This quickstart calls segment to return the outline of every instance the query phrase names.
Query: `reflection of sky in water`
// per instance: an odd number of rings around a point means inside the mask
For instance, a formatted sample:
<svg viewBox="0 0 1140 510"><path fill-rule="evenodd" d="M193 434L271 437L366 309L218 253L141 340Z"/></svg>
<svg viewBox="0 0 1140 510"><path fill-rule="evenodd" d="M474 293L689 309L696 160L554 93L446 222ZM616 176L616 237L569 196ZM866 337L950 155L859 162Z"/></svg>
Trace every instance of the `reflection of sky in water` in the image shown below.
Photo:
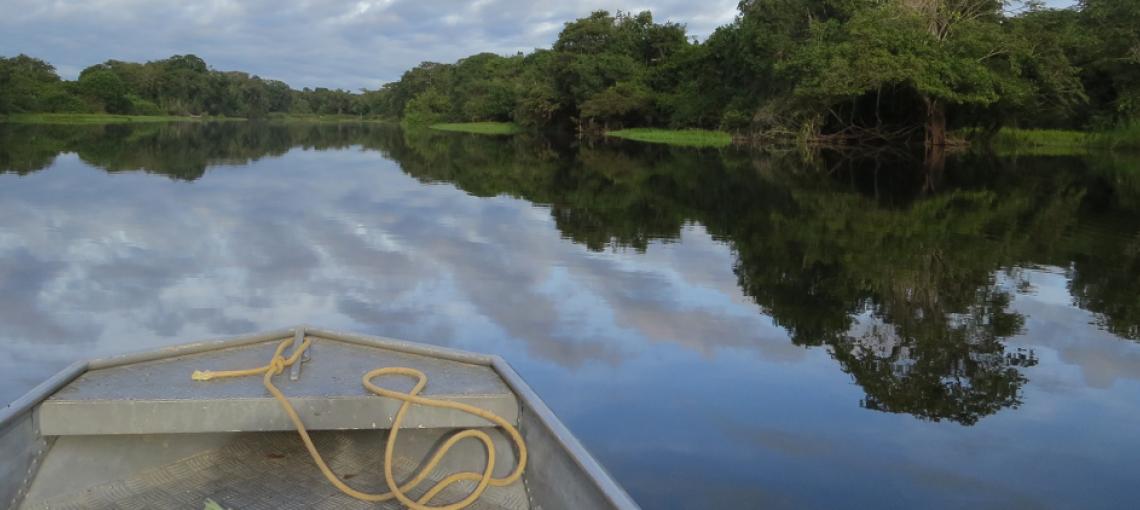
<svg viewBox="0 0 1140 510"><path fill-rule="evenodd" d="M561 238L547 209L511 198L476 199L448 185L422 185L372 151L298 151L239 167L217 167L192 184L144 174L108 175L64 154L50 170L23 177L0 175L0 363L0 400L9 401L72 360L186 341L305 323L499 353L510 361L642 503L650 507L733 507L758 502L777 507L820 507L875 503L890 506L1124 506L1123 495L1137 496L1132 467L1140 442L1134 426L1140 422L1140 346L1091 327L1096 317L1071 305L1064 272L1054 268L1022 269L1016 277L1030 282L1033 291L1016 295L1012 308L1026 316L1025 333L1009 340L1010 347L1033 347L1041 362L1027 371L1022 406L984 418L972 428L861 409L862 389L832 361L828 348L799 348L738 289L731 250L695 224L684 229L679 242L651 244L648 251L593 252Z"/></svg>

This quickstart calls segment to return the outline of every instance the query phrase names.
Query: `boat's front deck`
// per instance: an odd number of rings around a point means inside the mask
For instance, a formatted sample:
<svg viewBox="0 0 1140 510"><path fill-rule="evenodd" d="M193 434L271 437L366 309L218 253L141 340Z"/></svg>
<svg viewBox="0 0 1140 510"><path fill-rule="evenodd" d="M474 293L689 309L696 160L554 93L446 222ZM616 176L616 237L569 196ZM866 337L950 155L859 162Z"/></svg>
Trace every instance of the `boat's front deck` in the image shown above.
<svg viewBox="0 0 1140 510"><path fill-rule="evenodd" d="M89 370L40 404L38 428L44 436L119 434L174 434L240 431L289 431L295 428L278 403L263 387L260 375L193 382L190 375L197 370L232 370L259 367L268 364L281 340L273 339L261 342ZM397 399L379 398L361 386L361 375L378 367L409 367L423 372L429 381L421 396L464 403L495 413L514 425L518 423L519 403L513 392L490 366L309 335L314 344L304 353L309 357L273 379L275 384L289 399L309 430L388 429L401 403ZM412 406L403 423L404 428L452 428L485 426L487 421L469 414L425 406ZM415 381L406 376L377 377L374 382L393 391L409 391Z"/></svg>
<svg viewBox="0 0 1140 510"><path fill-rule="evenodd" d="M263 366L287 337L295 347L305 337L312 342L305 357L272 380L294 406L334 474L353 488L370 493L389 492L383 473L384 450L401 399L374 395L361 384L361 376L376 367L407 367L428 377L421 396L470 405L495 414L516 427L528 454L523 476L508 487L490 488L469 508L521 510L636 509L636 504L621 490L503 359L424 345L299 327L219 341L184 345L71 365L0 412L0 507L18 509L206 509L209 500L228 510L400 508L399 502L367 503L343 494L329 483L311 458L279 403L264 387L260 375L200 382L189 376L198 369L228 370ZM516 469L519 453L502 428L486 428L491 422L478 415L435 406L413 405L402 424L393 464L396 480L405 482L450 436L470 427L482 427L497 445L493 476L502 480ZM470 438L454 444L428 479L408 493L414 500L452 473L485 471L487 455L482 442ZM428 503L435 507L465 499L476 483L455 483ZM393 391L408 391L414 382L408 377L384 376L372 381Z"/></svg>
<svg viewBox="0 0 1140 510"><path fill-rule="evenodd" d="M396 502L366 503L342 494L325 479L308 454L296 432L265 432L157 435L59 436L45 459L22 507L26 510L99 509L204 509L209 498L229 510L265 509L348 509L403 508ZM315 431L312 437L333 471L351 486L366 492L387 492L382 466L387 431ZM407 480L433 450L451 431L444 429L402 429L393 462L397 479ZM482 471L486 457L481 443L469 440L458 443L431 477L410 493L416 498L437 481L456 471ZM508 487L488 489L471 509L529 509L524 479ZM488 429L498 448L495 476L504 476L513 468L516 453L499 431ZM474 482L457 483L430 502L435 505L461 500L474 486Z"/></svg>

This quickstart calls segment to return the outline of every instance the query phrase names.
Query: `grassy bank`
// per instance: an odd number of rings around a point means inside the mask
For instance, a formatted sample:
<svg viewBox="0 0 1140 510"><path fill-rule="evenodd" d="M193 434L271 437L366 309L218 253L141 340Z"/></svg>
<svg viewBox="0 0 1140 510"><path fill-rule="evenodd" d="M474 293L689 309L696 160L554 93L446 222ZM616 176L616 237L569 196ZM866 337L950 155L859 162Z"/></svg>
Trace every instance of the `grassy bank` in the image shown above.
<svg viewBox="0 0 1140 510"><path fill-rule="evenodd" d="M1089 141L1090 133L1080 131L1040 129L1001 128L989 142L996 146L1017 146L1032 147L1036 146L1071 147L1087 146Z"/></svg>
<svg viewBox="0 0 1140 510"><path fill-rule="evenodd" d="M459 132L480 134L501 135L515 134L521 131L520 127L514 123L494 122L473 122L471 123L445 123L429 125L430 129L445 131Z"/></svg>
<svg viewBox="0 0 1140 510"><path fill-rule="evenodd" d="M1027 150L1039 153L1048 153L1063 154L1083 151L1091 149L1130 150L1140 150L1140 121L1128 125L1105 131L1092 132L1065 130L1033 129L1003 128L997 132L989 142L995 148L1006 150Z"/></svg>
<svg viewBox="0 0 1140 510"><path fill-rule="evenodd" d="M676 130L649 128L635 128L607 132L606 135L614 137L644 142L657 143L681 146L696 147L724 147L732 144L732 136L726 132L694 129Z"/></svg>
<svg viewBox="0 0 1140 510"><path fill-rule="evenodd" d="M1140 121L1135 121L1127 125L1108 131L1094 133L1090 137L1091 145L1098 147L1103 147L1113 149L1136 150L1140 150Z"/></svg>
<svg viewBox="0 0 1140 510"><path fill-rule="evenodd" d="M377 123L394 123L395 121L389 119L373 117L364 117L356 115L328 115L306 114L293 114L271 113L264 120L275 122L325 123L356 123L360 122Z"/></svg>
<svg viewBox="0 0 1140 510"><path fill-rule="evenodd" d="M0 116L0 122L54 124L97 124L120 123L167 122L215 121L233 121L246 119L234 117L217 117L159 116L124 115L106 114L67 114L45 113L35 113L33 114L14 114L6 116Z"/></svg>
<svg viewBox="0 0 1140 510"><path fill-rule="evenodd" d="M196 117L186 116L168 116L100 114L67 114L45 113L32 113L28 114L14 114L6 116L0 115L0 122L50 124L96 124L162 122L186 122L205 121L209 122L226 121L245 121L247 118L237 117L203 116ZM369 122L393 122L387 119L373 118L366 118L354 115L314 115L292 114L271 114L258 120L276 122L323 123Z"/></svg>

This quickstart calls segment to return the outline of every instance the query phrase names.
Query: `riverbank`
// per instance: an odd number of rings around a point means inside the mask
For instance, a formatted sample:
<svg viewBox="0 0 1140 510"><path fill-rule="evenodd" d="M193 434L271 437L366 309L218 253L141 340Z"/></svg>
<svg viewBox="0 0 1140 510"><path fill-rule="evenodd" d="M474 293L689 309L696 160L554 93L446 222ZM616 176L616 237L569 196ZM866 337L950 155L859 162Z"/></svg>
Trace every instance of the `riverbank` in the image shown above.
<svg viewBox="0 0 1140 510"><path fill-rule="evenodd" d="M1103 150L1140 150L1140 121L1126 126L1104 131L1089 131L1034 129L1002 128L987 142L994 148L1005 150L1024 150L1059 154L1084 151L1092 149Z"/></svg>
<svg viewBox="0 0 1140 510"><path fill-rule="evenodd" d="M651 128L632 128L605 132L606 136L644 142L693 147L726 147L733 142L732 135L726 132L695 129L675 130Z"/></svg>
<svg viewBox="0 0 1140 510"><path fill-rule="evenodd" d="M370 117L346 114L335 115L323 114L325 115L313 114L293 114L272 113L260 120L275 122L293 122L316 123L357 123L361 122L370 123L396 123L397 121L388 118Z"/></svg>
<svg viewBox="0 0 1140 510"><path fill-rule="evenodd" d="M354 115L316 115L294 114L272 114L264 118L250 119L242 117L210 116L133 115L82 113L78 114L44 113L29 113L23 114L0 115L0 122L44 124L101 124L179 122L212 122L245 121L249 120L275 122L319 123L395 122L387 119L362 117Z"/></svg>
<svg viewBox="0 0 1140 510"><path fill-rule="evenodd" d="M733 140L731 134L726 132L694 129L675 130L652 128L633 128L606 132L605 136L643 142L692 147L724 147L730 145ZM466 123L443 123L433 124L427 127L433 130L491 135L507 135L516 134L523 131L522 127L514 123L502 122L470 122Z"/></svg>
<svg viewBox="0 0 1140 510"><path fill-rule="evenodd" d="M1125 126L1105 131L1003 128L987 139L974 140L974 144L992 148L1001 152L1013 152L1021 154L1050 155L1080 154L1093 150L1140 151L1140 121ZM182 122L260 121L310 123L396 123L391 119L350 115L278 114L257 119L217 116L128 115L89 113L25 113L21 114L0 115L0 122L35 124L93 125L98 124ZM641 142L687 147L722 148L747 138L734 138L732 134L722 131L691 129L632 128L606 132L605 136ZM520 125L507 122L471 122L467 123L441 123L428 126L432 130L490 135L511 135L525 131ZM974 133L969 130L955 132L963 140L970 139Z"/></svg>
<svg viewBox="0 0 1140 510"><path fill-rule="evenodd" d="M521 127L514 123L494 122L473 122L469 123L442 123L430 125L429 129L444 131L496 135L506 135L518 133L522 131Z"/></svg>
<svg viewBox="0 0 1140 510"><path fill-rule="evenodd" d="M13 114L0 117L0 122L50 124L103 124L126 123L167 122L226 121L243 121L247 119L238 117L222 117L202 116L198 117L184 116L119 115L115 114L74 114L52 113L32 113L28 114Z"/></svg>

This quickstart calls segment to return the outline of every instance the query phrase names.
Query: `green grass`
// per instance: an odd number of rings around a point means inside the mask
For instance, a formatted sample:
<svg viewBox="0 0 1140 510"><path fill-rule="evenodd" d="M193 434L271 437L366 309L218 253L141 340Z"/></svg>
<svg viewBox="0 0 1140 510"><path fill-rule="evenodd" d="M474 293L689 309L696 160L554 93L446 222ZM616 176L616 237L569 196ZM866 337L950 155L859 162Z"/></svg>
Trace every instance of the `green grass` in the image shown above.
<svg viewBox="0 0 1140 510"><path fill-rule="evenodd" d="M105 114L73 114L51 113L34 113L30 114L14 114L6 116L0 116L0 122L22 123L53 124L97 124L120 123L165 122L213 121L223 121L246 120L242 118L230 117L207 117L171 116L149 116Z"/></svg>
<svg viewBox="0 0 1140 510"><path fill-rule="evenodd" d="M693 129L679 130L673 130L650 128L633 128L606 132L606 135L614 137L644 142L693 147L724 147L732 144L732 137L728 132Z"/></svg>
<svg viewBox="0 0 1140 510"><path fill-rule="evenodd" d="M323 123L341 123L356 122L385 123L396 122L392 120L372 117L362 117L357 115L343 114L339 115L327 114L323 115L317 114L300 114L270 113L264 120L275 122Z"/></svg>
<svg viewBox="0 0 1140 510"><path fill-rule="evenodd" d="M1132 150L1140 150L1140 119L1125 125L1111 130L1093 133L1090 137L1091 144L1096 147L1102 147L1111 149Z"/></svg>
<svg viewBox="0 0 1140 510"><path fill-rule="evenodd" d="M514 123L494 122L474 122L470 123L444 123L429 125L430 129L446 131L494 135L504 135L515 134L521 131L520 127Z"/></svg>
<svg viewBox="0 0 1140 510"><path fill-rule="evenodd" d="M1027 152L1043 155L1054 155L1077 154L1093 149L1126 150L1140 150L1140 122L1133 123L1109 130L1096 132L1065 130L1001 128L990 141L991 146L1000 150Z"/></svg>
<svg viewBox="0 0 1140 510"><path fill-rule="evenodd" d="M1090 133L1086 132L1068 130L1034 129L1002 128L994 136L991 142L994 146L1063 147L1083 147L1089 144Z"/></svg>

